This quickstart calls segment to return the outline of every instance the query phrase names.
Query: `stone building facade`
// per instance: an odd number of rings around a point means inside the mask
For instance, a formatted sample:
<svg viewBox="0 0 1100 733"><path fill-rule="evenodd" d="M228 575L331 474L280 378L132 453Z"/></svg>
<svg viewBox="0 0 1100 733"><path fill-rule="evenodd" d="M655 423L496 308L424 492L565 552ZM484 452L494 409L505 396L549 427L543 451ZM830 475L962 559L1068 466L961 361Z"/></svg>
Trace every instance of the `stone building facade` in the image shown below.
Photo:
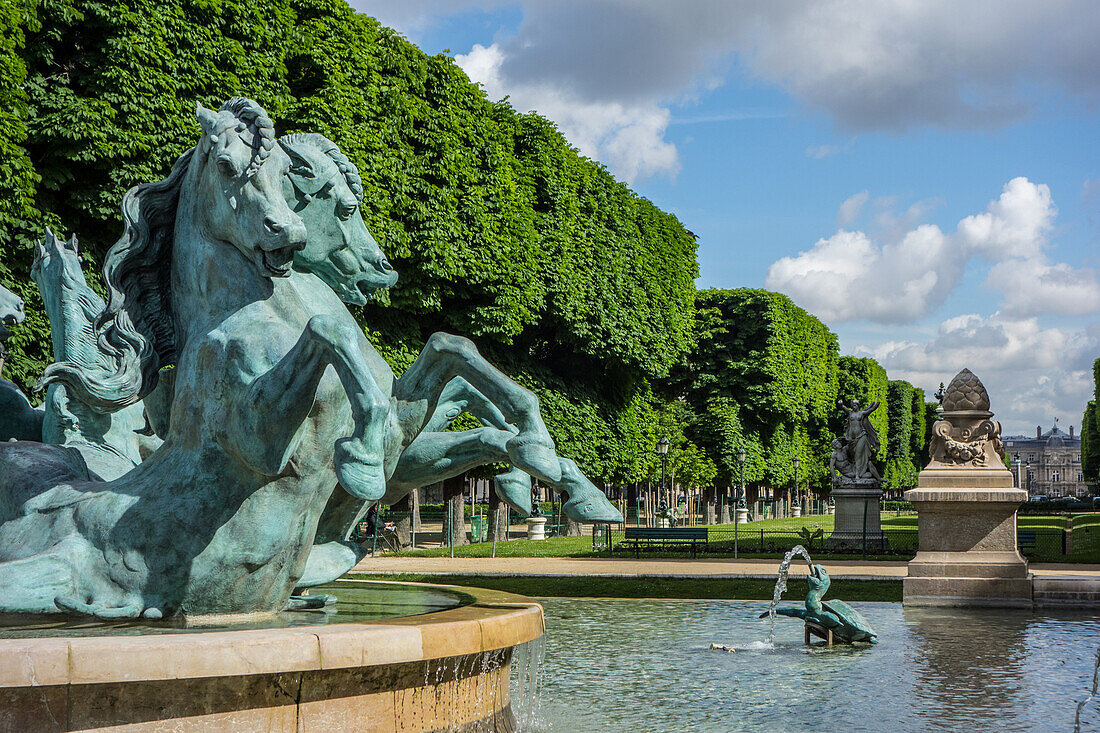
<svg viewBox="0 0 1100 733"><path fill-rule="evenodd" d="M1070 426L1068 434L1056 425L1045 433L1037 426L1035 437L1025 436L1008 436L1004 438L1005 449L1012 461L1012 469L1017 478L1019 488L1027 489L1030 495L1065 496L1086 496L1089 492L1082 473L1080 437L1074 434L1074 427Z"/></svg>

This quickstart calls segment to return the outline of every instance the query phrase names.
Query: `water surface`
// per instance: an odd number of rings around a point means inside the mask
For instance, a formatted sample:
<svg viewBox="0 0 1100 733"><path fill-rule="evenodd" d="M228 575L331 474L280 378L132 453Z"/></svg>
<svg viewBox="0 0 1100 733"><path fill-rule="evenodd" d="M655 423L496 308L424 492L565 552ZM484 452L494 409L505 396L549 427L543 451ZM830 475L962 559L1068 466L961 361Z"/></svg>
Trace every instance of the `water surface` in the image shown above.
<svg viewBox="0 0 1100 733"><path fill-rule="evenodd" d="M976 731L1072 731L1075 704L1090 692L1096 651L1100 641L1100 615L1091 612L1046 614L996 610L912 609L889 603L854 603L881 636L878 645L805 647L802 625L797 619L777 618L774 642L768 642L769 621L756 617L767 608L767 602L615 599L542 599L548 623L533 722L529 710L516 709L526 731L815 731L965 732ZM712 642L734 647L734 653L709 650Z"/></svg>

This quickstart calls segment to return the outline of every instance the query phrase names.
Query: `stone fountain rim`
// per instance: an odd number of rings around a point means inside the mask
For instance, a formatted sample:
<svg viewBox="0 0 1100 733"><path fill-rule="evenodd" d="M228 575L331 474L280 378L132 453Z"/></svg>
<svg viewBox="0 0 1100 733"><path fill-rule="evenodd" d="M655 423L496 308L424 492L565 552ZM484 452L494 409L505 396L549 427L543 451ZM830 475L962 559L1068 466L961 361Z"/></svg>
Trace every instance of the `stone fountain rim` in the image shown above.
<svg viewBox="0 0 1100 733"><path fill-rule="evenodd" d="M541 605L527 597L495 590L424 583L345 579L340 582L393 584L453 589L473 597L473 603L422 615L373 621L273 629L194 631L133 636L53 637L0 639L0 688L55 685L75 685L243 676L381 666L468 655L508 648L540 638L546 629Z"/></svg>

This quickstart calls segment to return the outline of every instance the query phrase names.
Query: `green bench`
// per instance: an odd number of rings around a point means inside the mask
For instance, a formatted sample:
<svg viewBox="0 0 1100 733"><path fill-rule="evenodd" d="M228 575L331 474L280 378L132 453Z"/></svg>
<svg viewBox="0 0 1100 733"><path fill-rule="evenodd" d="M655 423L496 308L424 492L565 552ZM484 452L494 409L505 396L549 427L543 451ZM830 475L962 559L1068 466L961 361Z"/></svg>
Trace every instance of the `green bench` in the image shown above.
<svg viewBox="0 0 1100 733"><path fill-rule="evenodd" d="M689 548L693 559L696 555L696 548L700 543L706 550L708 539L708 533L706 528L663 528L631 527L627 526L624 530L624 539L619 546L633 549L637 558L642 548L651 548L670 549Z"/></svg>
<svg viewBox="0 0 1100 733"><path fill-rule="evenodd" d="M1018 530L1017 535L1017 540L1018 548L1021 552L1022 555L1025 550L1035 551L1036 547L1036 530Z"/></svg>

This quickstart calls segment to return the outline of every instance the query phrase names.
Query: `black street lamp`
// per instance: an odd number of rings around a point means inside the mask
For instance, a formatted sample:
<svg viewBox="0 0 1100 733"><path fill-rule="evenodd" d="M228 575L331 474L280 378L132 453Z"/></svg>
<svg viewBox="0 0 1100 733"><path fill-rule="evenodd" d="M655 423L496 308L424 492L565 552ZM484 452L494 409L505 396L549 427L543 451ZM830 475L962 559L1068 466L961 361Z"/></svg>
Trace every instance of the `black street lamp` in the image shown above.
<svg viewBox="0 0 1100 733"><path fill-rule="evenodd" d="M735 526L735 531L734 535L735 541L735 560L738 556L738 527L739 511L744 491L744 466L747 454L742 445L738 450L736 455L740 465L740 480L738 490L735 499L733 513L733 522Z"/></svg>
<svg viewBox="0 0 1100 733"><path fill-rule="evenodd" d="M658 454L660 455L662 463L661 488L661 503L666 507L668 506L667 501L666 470L667 472L667 458L670 442L667 436L663 436L658 442L657 447Z"/></svg>

